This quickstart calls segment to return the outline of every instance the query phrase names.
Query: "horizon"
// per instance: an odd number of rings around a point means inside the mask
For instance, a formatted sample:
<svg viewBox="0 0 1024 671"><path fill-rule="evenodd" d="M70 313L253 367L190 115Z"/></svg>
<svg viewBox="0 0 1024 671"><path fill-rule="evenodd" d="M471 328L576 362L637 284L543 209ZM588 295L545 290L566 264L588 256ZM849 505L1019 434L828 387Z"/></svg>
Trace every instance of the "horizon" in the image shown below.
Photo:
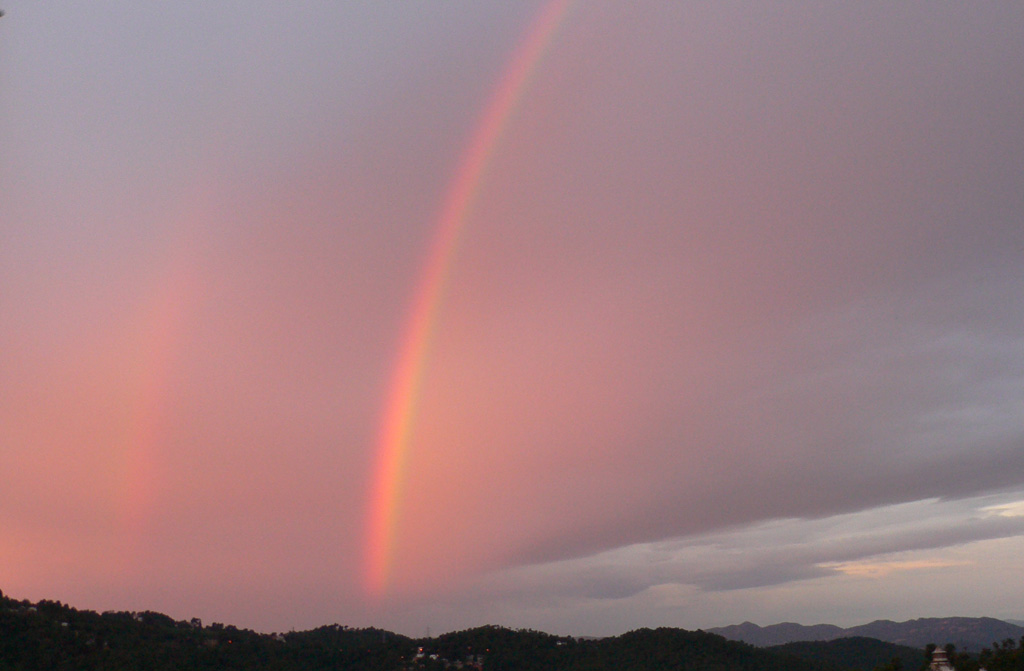
<svg viewBox="0 0 1024 671"><path fill-rule="evenodd" d="M743 622L906 620L931 611L1024 620L1024 311L1024 91L1018 87L1024 5L716 3L541 0L452 3L162 3L8 1L0 32L0 587L97 610L149 611L278 632L330 621L402 632L458 630L479 622L589 637L647 627L707 628Z"/></svg>
<svg viewBox="0 0 1024 671"><path fill-rule="evenodd" d="M826 622L821 622L812 624L784 621L764 625L747 621L721 626L688 629L681 627L666 627L688 631L703 631L709 633L719 633L715 630L726 629L750 624L762 629L785 625L794 625L805 628L824 626L834 626L844 630L879 623L906 624L923 620L944 620L957 619L980 620L993 620L1024 628L1024 620L1015 621L985 616L968 616L949 615L945 616L923 616L900 621L878 618L871 621L845 627ZM415 640L435 638L462 631L490 627L496 627L516 631L533 629L512 627L498 623L487 622L436 633L427 633L422 636L400 631L383 630ZM43 601L51 601L79 611L92 611L98 614L115 612L140 613L152 612L163 615L168 614L148 609L133 611L110 610L102 612L53 599L42 598L34 599L12 597L0 590L0 596L15 601L36 604ZM637 627L637 628L603 636L559 634L545 631L540 632L551 635L583 639L596 639L617 637L639 629L652 629L660 627ZM325 627L342 627L352 629L382 629L372 624L356 628L341 622L325 622L306 629L290 631L310 631ZM216 624L226 626L238 626L231 622L202 622L204 627ZM249 629L257 634L265 636L284 632ZM181 618L177 622L189 622L194 618Z"/></svg>

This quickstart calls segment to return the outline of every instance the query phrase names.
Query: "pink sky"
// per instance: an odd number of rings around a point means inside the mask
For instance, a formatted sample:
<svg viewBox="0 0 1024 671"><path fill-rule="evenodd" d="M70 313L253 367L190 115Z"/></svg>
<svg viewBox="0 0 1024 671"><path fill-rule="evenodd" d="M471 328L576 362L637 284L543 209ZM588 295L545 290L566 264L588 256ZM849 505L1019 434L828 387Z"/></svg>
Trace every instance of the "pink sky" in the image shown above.
<svg viewBox="0 0 1024 671"><path fill-rule="evenodd" d="M1014 6L717 4L571 2L508 104L443 272L398 487L387 589L370 590L366 570L372 483L399 354L443 210L487 110L549 2L403 3L62 3L61 7L10 0L0 33L0 591L17 598L58 599L86 609L151 610L271 631L331 623L392 628L415 635L492 622L576 634L613 634L640 626L710 627L743 621L858 622L956 614L1024 618L1013 559L1024 546L1024 289L1024 91L1018 86L1024 11ZM936 602L935 583L956 599Z"/></svg>

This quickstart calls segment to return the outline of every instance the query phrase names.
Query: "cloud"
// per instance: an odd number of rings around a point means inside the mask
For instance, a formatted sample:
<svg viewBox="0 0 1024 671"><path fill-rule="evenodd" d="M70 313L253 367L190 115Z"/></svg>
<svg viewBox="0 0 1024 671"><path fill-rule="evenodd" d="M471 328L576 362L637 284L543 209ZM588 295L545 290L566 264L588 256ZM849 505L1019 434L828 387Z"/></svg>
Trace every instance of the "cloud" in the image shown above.
<svg viewBox="0 0 1024 671"><path fill-rule="evenodd" d="M1019 421L1024 401L1024 375L1017 355L1023 342L996 323L954 324L942 315L954 305L967 310L988 292L1000 294L1020 285L1013 278L944 292L942 305L918 294L895 294L805 318L773 335L765 335L754 352L740 347L730 351L743 365L732 369L727 358L712 378L687 378L686 385L702 387L698 396L686 391L685 402L673 405L671 393L634 413L644 419L628 452L637 460L608 481L609 490L591 496L613 496L634 473L643 473L628 504L604 517L567 525L524 550L525 561L587 553L602 548L784 517L821 517L932 497L964 498L1021 484L1024 471L1023 431ZM586 472L587 462L567 466L567 480ZM631 383L629 370L618 376L624 390Z"/></svg>
<svg viewBox="0 0 1024 671"><path fill-rule="evenodd" d="M992 513L1017 504L992 502L1017 496L1018 492L965 499L930 499L813 519L782 519L673 540L633 545L584 557L505 570L492 574L478 587L486 593L510 599L521 593L592 600L623 599L664 584L690 585L706 592L744 590L826 577L836 572L857 576L884 576L896 571L922 570L969 565L969 560L943 558L942 551L988 540L1024 536L1024 520Z"/></svg>
<svg viewBox="0 0 1024 671"><path fill-rule="evenodd" d="M934 559L929 560L881 561L876 562L868 561L828 563L821 564L823 568L832 569L847 575L862 577L885 577L897 571L914 571L961 566L970 566L973 562Z"/></svg>
<svg viewBox="0 0 1024 671"><path fill-rule="evenodd" d="M987 515L995 515L1003 517L1024 517L1024 500L983 507L981 511Z"/></svg>

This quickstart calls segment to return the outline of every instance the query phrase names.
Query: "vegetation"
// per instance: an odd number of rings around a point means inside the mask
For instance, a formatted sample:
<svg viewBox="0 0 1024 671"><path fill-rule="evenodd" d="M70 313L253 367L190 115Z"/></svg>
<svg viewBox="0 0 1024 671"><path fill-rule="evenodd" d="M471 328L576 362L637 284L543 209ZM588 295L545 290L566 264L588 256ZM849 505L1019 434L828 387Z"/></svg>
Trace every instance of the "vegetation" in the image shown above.
<svg viewBox="0 0 1024 671"><path fill-rule="evenodd" d="M1024 636L1018 642L1008 638L1001 642L994 642L991 648L985 648L978 655L978 665L988 671L1024 671ZM963 671L972 671L967 668Z"/></svg>
<svg viewBox="0 0 1024 671"><path fill-rule="evenodd" d="M786 653L806 659L818 661L837 668L861 671L871 671L885 667L886 671L918 671L925 657L920 649L863 637L847 637L828 641L809 641L789 643L768 648L770 650Z"/></svg>
<svg viewBox="0 0 1024 671"><path fill-rule="evenodd" d="M667 628L635 630L617 637L589 640L555 636L541 632L488 626L417 640L378 629L354 629L338 625L284 634L263 634L217 623L205 627L198 619L180 622L158 612L84 612L52 600L33 603L6 598L0 592L0 671L157 671L185 669L203 670L306 671L440 671L446 669L476 669L480 671L605 671L845 671L919 671L926 656L918 649L912 658L896 646L865 638L764 649L705 632ZM1024 643L1008 639L974 656L950 650L959 671L978 671L979 664L989 671L1024 671Z"/></svg>
<svg viewBox="0 0 1024 671"><path fill-rule="evenodd" d="M178 622L163 614L148 612L137 613L80 611L59 602L41 601L36 604L4 598L0 593L0 671L46 670L51 671L194 670L291 670L344 669L374 671L403 668L414 655L415 647L411 639L381 630L328 626L305 632L282 634L261 634L218 623L204 627L198 619Z"/></svg>

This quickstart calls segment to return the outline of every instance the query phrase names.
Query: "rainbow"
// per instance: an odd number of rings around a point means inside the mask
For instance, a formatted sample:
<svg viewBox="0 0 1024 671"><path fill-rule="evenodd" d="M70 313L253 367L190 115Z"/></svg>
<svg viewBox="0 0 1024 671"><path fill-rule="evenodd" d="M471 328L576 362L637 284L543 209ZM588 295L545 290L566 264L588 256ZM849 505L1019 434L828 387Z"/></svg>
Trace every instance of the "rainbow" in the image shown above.
<svg viewBox="0 0 1024 671"><path fill-rule="evenodd" d="M455 254L459 235L465 225L489 163L536 67L570 9L574 0L550 0L543 5L505 69L460 161L458 169L446 193L431 246L419 280L390 383L378 441L370 495L365 563L365 588L370 595L379 596L387 591L393 562L404 468L415 417L417 397L424 375L432 335L438 320L445 286Z"/></svg>
<svg viewBox="0 0 1024 671"><path fill-rule="evenodd" d="M195 294L194 276L182 259L172 259L169 271L157 283L152 297L138 317L135 338L134 378L132 388L133 398L125 404L131 411L125 428L119 490L117 494L117 514L122 530L132 535L138 534L154 509L159 488L159 455L170 402L169 395L174 384L175 370Z"/></svg>

